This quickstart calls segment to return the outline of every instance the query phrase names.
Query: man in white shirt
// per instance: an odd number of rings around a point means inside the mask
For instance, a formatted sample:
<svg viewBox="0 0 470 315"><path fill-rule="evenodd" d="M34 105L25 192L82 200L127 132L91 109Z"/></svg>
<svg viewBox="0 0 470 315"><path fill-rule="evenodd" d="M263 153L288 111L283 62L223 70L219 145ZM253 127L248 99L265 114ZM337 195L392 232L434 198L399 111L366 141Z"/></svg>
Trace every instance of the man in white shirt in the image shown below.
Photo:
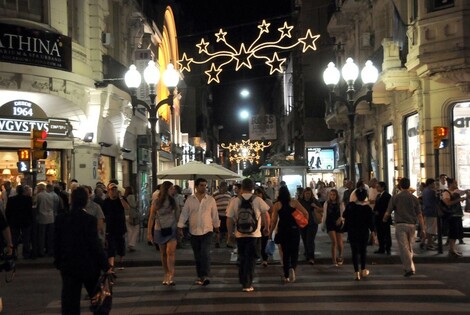
<svg viewBox="0 0 470 315"><path fill-rule="evenodd" d="M191 243L196 263L196 269L198 278L194 284L205 286L210 283L209 277L210 269L210 247L213 232L219 233L219 229L220 223L218 215L217 206L215 200L212 196L206 194L207 186L207 180L198 177L195 182L195 194L188 197L183 208L177 225L178 229L178 237L183 238L183 229L187 220L189 219L189 230L191 237Z"/></svg>
<svg viewBox="0 0 470 315"><path fill-rule="evenodd" d="M264 226L265 230L263 232L266 236L269 232L269 218L268 211L270 207L259 197L256 196L252 198L253 194L254 184L252 180L247 178L242 181L241 192L241 196L237 198L232 198L232 199L227 209L227 227L231 237L235 236L237 240L238 255L240 259L239 270L239 280L242 286L242 291L247 292L255 291L252 285L256 260L256 250L257 239L261 237L261 226ZM251 233L242 233L236 228L236 224L240 207L242 202L241 198L247 200L251 200L251 204L257 219L257 228Z"/></svg>

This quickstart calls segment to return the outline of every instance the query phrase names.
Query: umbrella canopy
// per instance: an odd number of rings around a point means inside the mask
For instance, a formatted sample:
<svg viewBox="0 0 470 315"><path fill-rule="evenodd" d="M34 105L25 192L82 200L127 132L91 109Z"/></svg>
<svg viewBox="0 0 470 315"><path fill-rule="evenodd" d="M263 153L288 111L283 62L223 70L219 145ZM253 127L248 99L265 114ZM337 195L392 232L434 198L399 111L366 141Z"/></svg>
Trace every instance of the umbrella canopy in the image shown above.
<svg viewBox="0 0 470 315"><path fill-rule="evenodd" d="M214 166L214 164L205 164L201 162L193 161L161 172L156 176L160 179L179 179L194 180L200 177L210 180L240 179L242 178L238 174L231 171L223 167L219 166Z"/></svg>

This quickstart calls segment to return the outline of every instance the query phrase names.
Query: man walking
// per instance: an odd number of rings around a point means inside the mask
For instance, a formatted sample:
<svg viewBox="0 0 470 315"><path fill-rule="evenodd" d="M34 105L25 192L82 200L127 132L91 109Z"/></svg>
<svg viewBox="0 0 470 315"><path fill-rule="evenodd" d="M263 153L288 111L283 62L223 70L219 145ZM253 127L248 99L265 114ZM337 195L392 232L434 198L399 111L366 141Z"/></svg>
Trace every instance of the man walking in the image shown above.
<svg viewBox="0 0 470 315"><path fill-rule="evenodd" d="M410 180L407 178L402 178L399 182L400 192L392 197L382 222L387 222L393 210L395 213L395 223L396 237L401 260L405 271L404 276L409 277L415 274L415 266L413 260L413 251L412 246L414 242L416 227L416 221L418 221L421 227L422 239L426 238L425 226L418 199L409 191L410 187Z"/></svg>
<svg viewBox="0 0 470 315"><path fill-rule="evenodd" d="M379 245L379 249L375 253L383 254L386 253L389 255L391 254L391 217L385 223L383 220L384 215L387 210L388 206L391 196L386 190L386 183L382 181L377 184L376 188L378 193L375 200L374 210L375 218L375 227L377 232L377 236Z"/></svg>
<svg viewBox="0 0 470 315"><path fill-rule="evenodd" d="M207 184L207 180L201 178L195 179L195 194L188 197L183 208L177 225L178 229L178 235L180 239L183 237L183 229L187 220L189 220L189 230L191 237L191 244L196 264L197 278L194 284L205 286L210 283L209 277L210 269L210 249L212 234L214 230L218 234L220 223L216 203L214 198L206 194Z"/></svg>
<svg viewBox="0 0 470 315"><path fill-rule="evenodd" d="M268 211L270 207L259 197L253 195L254 184L251 179L247 178L242 181L241 192L241 196L237 198L233 198L230 203L227 212L229 232L233 232L234 228L240 220L238 220L243 199L250 202L256 222L256 226L251 233L242 232L239 227L235 227L235 235L237 241L238 255L240 260L239 269L239 280L242 286L242 291L247 292L255 291L252 285L254 274L254 270L256 262L256 249L257 239L261 237L261 226L264 226L263 234L267 235L269 232L269 218Z"/></svg>
<svg viewBox="0 0 470 315"><path fill-rule="evenodd" d="M226 238L227 234L227 225L226 221L227 221L226 211L232 197L228 192L228 186L226 181L220 183L219 187L219 191L213 195L217 206L220 223L219 233L216 236L216 240L215 247L218 248L220 247L220 243L225 237L228 245L228 238Z"/></svg>

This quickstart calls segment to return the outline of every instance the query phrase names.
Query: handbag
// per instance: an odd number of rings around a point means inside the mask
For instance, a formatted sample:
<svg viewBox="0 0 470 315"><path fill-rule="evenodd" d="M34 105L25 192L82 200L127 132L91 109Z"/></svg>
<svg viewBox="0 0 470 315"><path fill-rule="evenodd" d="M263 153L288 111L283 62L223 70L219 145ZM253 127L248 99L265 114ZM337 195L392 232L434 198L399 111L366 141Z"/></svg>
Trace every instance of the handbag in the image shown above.
<svg viewBox="0 0 470 315"><path fill-rule="evenodd" d="M292 212L292 216L293 216L297 224L300 228L303 228L308 225L308 220L303 214L300 210L297 209Z"/></svg>
<svg viewBox="0 0 470 315"><path fill-rule="evenodd" d="M90 299L91 304L89 309L95 314L107 314L111 311L112 305L112 287L114 283L115 275L113 274L105 274L99 277L98 282L96 286L96 292Z"/></svg>
<svg viewBox="0 0 470 315"><path fill-rule="evenodd" d="M268 241L265 248L265 253L269 256L273 256L275 251L276 246L274 241L272 240L268 240Z"/></svg>
<svg viewBox="0 0 470 315"><path fill-rule="evenodd" d="M172 227L168 227L166 228L161 228L161 234L163 237L170 236L172 233Z"/></svg>
<svg viewBox="0 0 470 315"><path fill-rule="evenodd" d="M315 223L316 224L320 224L322 221L323 211L321 210L314 209L313 212L313 219Z"/></svg>

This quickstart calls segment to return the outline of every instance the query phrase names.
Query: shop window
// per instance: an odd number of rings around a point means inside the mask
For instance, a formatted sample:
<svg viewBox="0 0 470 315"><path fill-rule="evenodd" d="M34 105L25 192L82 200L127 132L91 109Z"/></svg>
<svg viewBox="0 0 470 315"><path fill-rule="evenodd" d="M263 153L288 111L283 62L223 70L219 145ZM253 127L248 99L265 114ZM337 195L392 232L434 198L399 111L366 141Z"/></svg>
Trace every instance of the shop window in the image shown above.
<svg viewBox="0 0 470 315"><path fill-rule="evenodd" d="M46 7L44 1L34 0L4 0L0 2L0 15L5 16L11 17L20 18L41 23L45 22L44 13L44 8Z"/></svg>
<svg viewBox="0 0 470 315"><path fill-rule="evenodd" d="M101 154L99 158L98 169L98 180L106 184L112 179L115 178L115 158L110 156L102 155Z"/></svg>
<svg viewBox="0 0 470 315"><path fill-rule="evenodd" d="M391 192L395 184L394 182L395 172L395 159L394 140L393 142L394 134L393 125L389 125L384 127L384 136L385 150L384 154L385 166L385 178L388 188L389 192Z"/></svg>
<svg viewBox="0 0 470 315"><path fill-rule="evenodd" d="M405 165L406 167L405 172L405 176L410 179L410 183L412 188L417 189L421 181L420 164L420 146L419 123L419 114L413 114L405 118L405 130L404 134L405 144Z"/></svg>
<svg viewBox="0 0 470 315"><path fill-rule="evenodd" d="M464 102L462 103L458 103L454 106L452 114L452 136L454 163L454 167L455 177L459 184L459 189L470 189L470 145L468 141L470 134L470 102Z"/></svg>
<svg viewBox="0 0 470 315"><path fill-rule="evenodd" d="M449 8L452 7L454 7L454 0L428 0L428 12L431 12Z"/></svg>

